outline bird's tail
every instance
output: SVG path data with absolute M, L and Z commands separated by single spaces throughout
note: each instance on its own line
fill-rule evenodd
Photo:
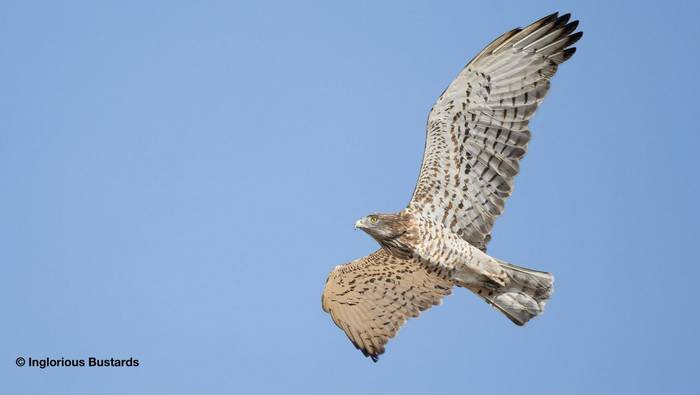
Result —
M 469 286 L 471 290 L 506 316 L 517 325 L 522 326 L 532 318 L 541 314 L 544 310 L 545 305 L 553 292 L 553 285 L 554 279 L 551 273 L 529 269 L 510 264 L 499 260 L 498 261 L 506 272 L 507 280 L 504 286 L 494 288 L 489 285 L 481 286 Z

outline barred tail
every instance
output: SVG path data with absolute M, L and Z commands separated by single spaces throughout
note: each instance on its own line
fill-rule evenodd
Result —
M 553 292 L 553 285 L 554 279 L 551 273 L 538 271 L 517 266 L 498 260 L 506 273 L 507 279 L 505 286 L 494 288 L 487 286 L 480 287 L 470 286 L 470 289 L 506 316 L 517 325 L 522 326 L 531 319 L 541 314 L 544 310 L 545 305 Z

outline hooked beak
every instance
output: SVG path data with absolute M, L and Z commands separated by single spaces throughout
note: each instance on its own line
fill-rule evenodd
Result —
M 357 220 L 355 224 L 355 229 L 362 229 L 366 228 L 364 218 Z

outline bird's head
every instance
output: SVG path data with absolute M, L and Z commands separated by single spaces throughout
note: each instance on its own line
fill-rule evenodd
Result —
M 359 219 L 355 224 L 355 228 L 363 230 L 381 244 L 385 244 L 385 242 L 399 238 L 406 233 L 409 227 L 409 220 L 404 214 L 398 213 L 400 214 L 372 214 Z

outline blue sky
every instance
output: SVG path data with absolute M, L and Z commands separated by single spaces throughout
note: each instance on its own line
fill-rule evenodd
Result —
M 0 330 L 0 393 L 13 394 L 169 393 L 174 394 L 357 394 L 689 394 L 698 392 L 699 343 L 697 230 L 698 109 L 698 7 L 677 2 L 485 2 L 294 2 L 4 2 L 0 6 L 0 303 L 4 318 Z M 559 70 L 549 95 L 531 125 L 534 137 L 504 214 L 497 222 L 489 253 L 514 263 L 554 272 L 557 290 L 544 315 L 520 329 L 464 290 L 457 290 L 439 307 L 406 324 L 377 365 L 362 357 L 320 309 L 320 296 L 327 274 L 334 266 L 374 251 L 375 242 L 352 227 L 356 219 L 370 212 L 402 210 L 413 191 L 424 143 L 424 127 L 429 107 L 468 59 L 499 34 L 557 10 L 572 12 L 585 32 L 574 58 Z M 135 357 L 142 363 L 138 368 L 18 368 L 13 361 L 19 356 L 38 358 Z

